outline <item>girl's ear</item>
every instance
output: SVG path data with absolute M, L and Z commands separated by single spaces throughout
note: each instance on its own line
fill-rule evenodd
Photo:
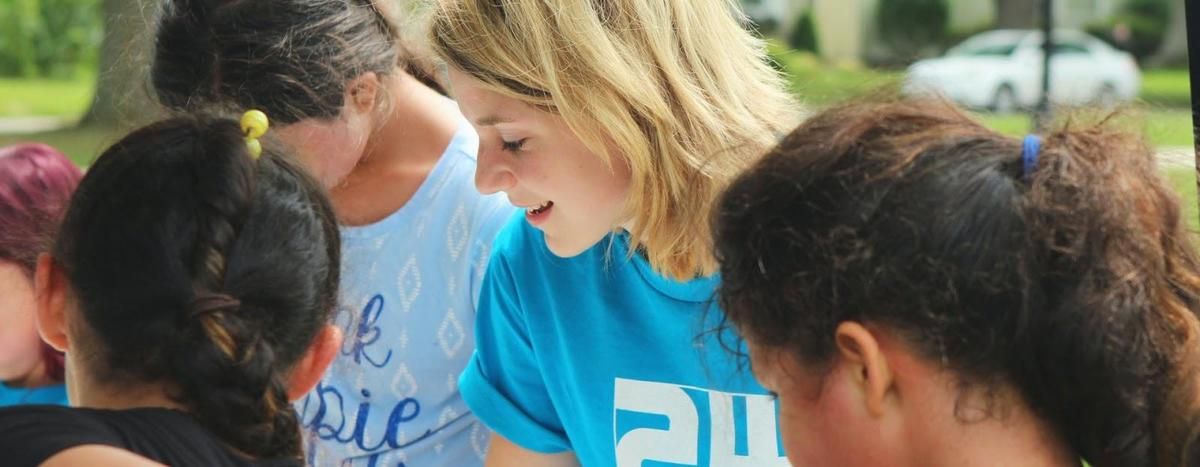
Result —
M 854 322 L 848 321 L 840 324 L 835 331 L 835 342 L 840 359 L 851 367 L 851 373 L 854 377 L 854 381 L 859 388 L 868 412 L 873 416 L 880 417 L 884 415 L 887 398 L 895 383 L 890 364 L 874 335 L 864 325 Z
M 313 342 L 308 350 L 293 367 L 288 378 L 288 398 L 293 401 L 298 400 L 310 391 L 320 380 L 338 353 L 343 341 L 343 335 L 339 327 L 331 325 L 325 325 L 313 340 Z
M 379 76 L 373 72 L 367 72 L 357 77 L 349 82 L 346 88 L 344 100 L 347 104 L 361 114 L 368 114 L 375 111 L 375 109 L 378 105 L 378 99 L 381 83 Z
M 42 254 L 38 258 L 34 281 L 37 310 L 37 328 L 42 339 L 52 347 L 61 352 L 67 352 L 70 346 L 66 313 L 68 291 L 70 286 L 64 271 L 49 254 Z

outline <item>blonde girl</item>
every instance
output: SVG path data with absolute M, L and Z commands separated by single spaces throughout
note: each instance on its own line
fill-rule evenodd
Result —
M 497 237 L 482 292 L 476 331 L 478 348 L 460 381 L 460 391 L 476 415 L 495 432 L 487 460 L 488 466 L 639 465 L 648 461 L 686 465 L 763 466 L 788 465 L 777 439 L 774 402 L 722 346 L 719 335 L 703 332 L 715 325 L 714 289 L 718 282 L 708 231 L 710 204 L 732 177 L 772 145 L 795 120 L 797 108 L 763 54 L 763 44 L 741 27 L 735 3 L 721 0 L 442 0 L 434 6 L 429 23 L 432 48 L 448 63 L 450 89 L 481 136 L 476 185 L 483 193 L 505 192 L 512 204 L 524 209 Z

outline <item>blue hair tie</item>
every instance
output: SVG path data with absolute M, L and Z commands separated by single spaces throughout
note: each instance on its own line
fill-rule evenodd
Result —
M 1029 134 L 1024 138 L 1022 150 L 1023 174 L 1024 180 L 1027 182 L 1032 181 L 1033 173 L 1036 169 L 1042 141 L 1041 137 L 1033 134 Z

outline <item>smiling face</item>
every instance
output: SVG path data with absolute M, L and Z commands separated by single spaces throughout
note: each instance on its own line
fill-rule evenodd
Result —
M 485 194 L 505 192 L 514 205 L 526 210 L 526 220 L 544 232 L 548 248 L 561 258 L 575 256 L 594 245 L 628 219 L 625 209 L 631 178 L 629 167 L 623 160 L 614 160 L 611 168 L 595 153 L 588 149 L 562 117 L 535 108 L 518 100 L 487 89 L 478 81 L 456 70 L 451 70 L 449 74 L 451 84 L 462 111 L 475 127 L 480 137 L 476 184 L 479 191 Z

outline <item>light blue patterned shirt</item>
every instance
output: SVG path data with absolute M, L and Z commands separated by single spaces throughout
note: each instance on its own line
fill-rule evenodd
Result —
M 340 354 L 316 389 L 296 403 L 303 427 L 309 466 L 469 467 L 481 465 L 490 433 L 470 414 L 459 393 L 457 382 L 474 349 L 473 329 L 479 290 L 494 236 L 514 210 L 503 196 L 481 196 L 473 186 L 479 137 L 464 119 L 442 158 L 405 207 L 373 225 L 343 229 L 343 263 L 341 301 L 334 320 L 346 337 Z

